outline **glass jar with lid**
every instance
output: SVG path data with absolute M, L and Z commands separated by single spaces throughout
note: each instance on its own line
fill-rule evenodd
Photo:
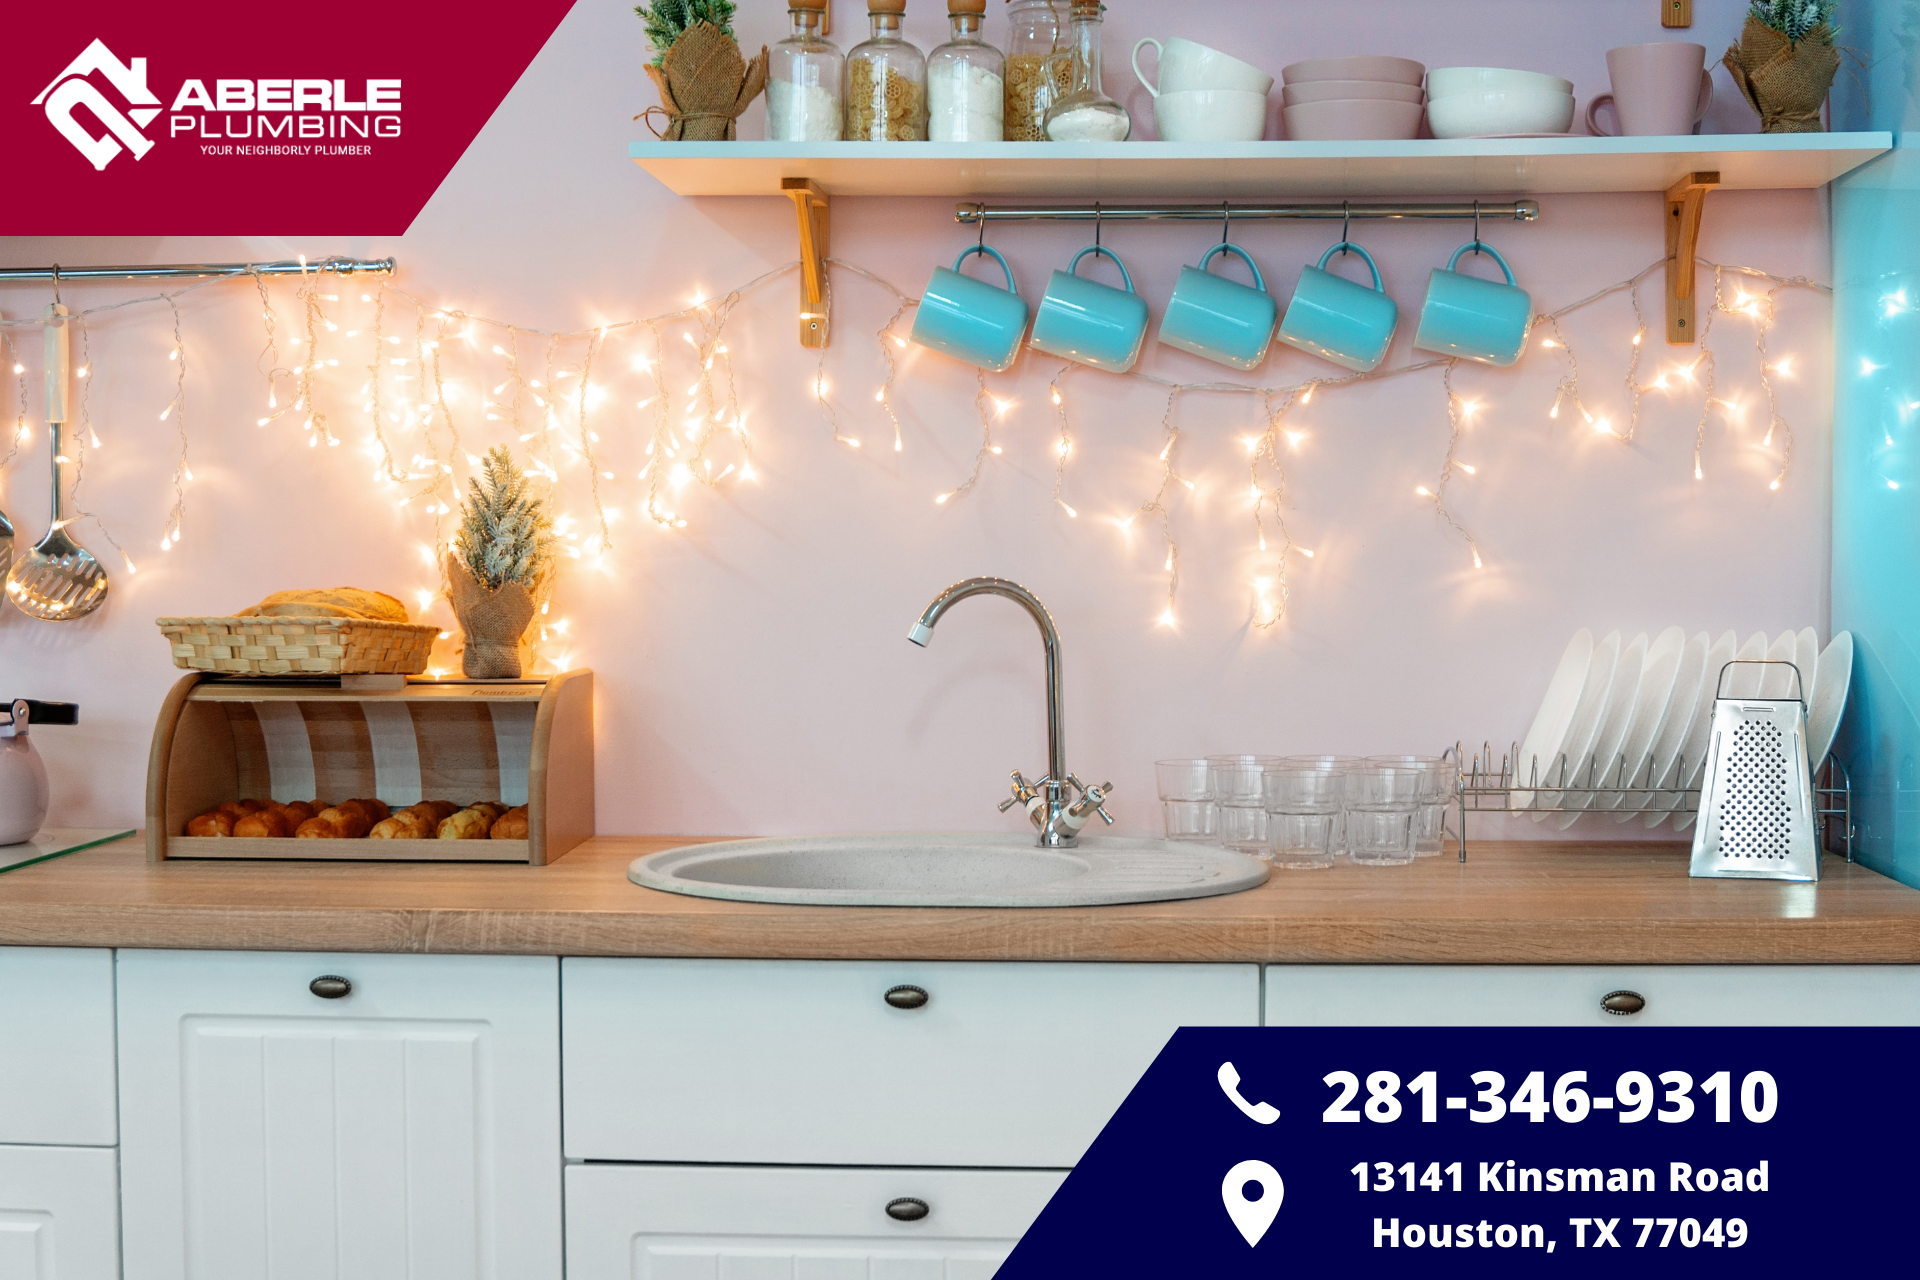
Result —
M 928 139 L 937 142 L 1002 141 L 1005 83 L 1003 54 L 981 38 L 986 0 L 948 0 L 952 39 L 929 54 L 927 69 Z
M 821 34 L 828 0 L 789 0 L 791 34 L 770 48 L 766 87 L 768 138 L 778 141 L 824 141 L 841 139 L 843 124 L 842 93 L 846 59 L 838 47 Z
M 1097 0 L 1072 0 L 1067 48 L 1050 60 L 1050 64 L 1065 63 L 1071 67 L 1069 90 L 1055 99 L 1045 114 L 1045 134 L 1049 141 L 1125 141 L 1131 133 L 1130 115 L 1122 105 L 1102 92 L 1101 60 L 1104 5 Z
M 867 0 L 872 36 L 848 53 L 843 134 L 847 140 L 886 141 L 925 140 L 927 136 L 926 81 L 926 57 L 900 34 L 906 0 Z
M 1006 50 L 1003 136 L 1005 141 L 1045 141 L 1044 116 L 1056 93 L 1065 91 L 1068 69 L 1061 63 L 1048 64 L 1048 59 L 1061 51 L 1067 27 L 1064 0 L 1008 0 L 1007 14 L 1010 27 Z

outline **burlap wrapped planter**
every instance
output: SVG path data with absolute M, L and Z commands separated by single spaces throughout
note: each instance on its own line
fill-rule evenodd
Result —
M 458 558 L 450 555 L 446 561 L 452 608 L 465 633 L 462 673 L 470 679 L 519 678 L 523 672 L 519 646 L 536 612 L 533 594 L 525 586 L 510 582 L 493 591 L 476 582 Z
M 736 41 L 708 22 L 698 22 L 687 29 L 663 56 L 660 66 L 647 65 L 646 70 L 659 92 L 662 105 L 642 113 L 651 129 L 654 112 L 664 113 L 668 122 L 665 130 L 653 129 L 662 140 L 705 141 L 736 140 L 736 119 L 765 86 L 770 54 L 764 46 L 751 62 L 744 60 Z
M 1722 60 L 1745 97 L 1761 116 L 1762 133 L 1825 132 L 1819 117 L 1821 110 L 1841 62 L 1840 50 L 1833 44 L 1831 29 L 1823 23 L 1795 42 L 1751 16 L 1746 21 L 1740 41 L 1728 49 Z
M 371 674 L 419 674 L 426 671 L 438 628 L 428 625 L 326 617 L 161 617 L 156 623 L 170 642 L 176 667 L 230 675 L 259 676 Z

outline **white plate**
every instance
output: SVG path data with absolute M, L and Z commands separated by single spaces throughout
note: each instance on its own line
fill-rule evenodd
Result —
M 1853 642 L 1849 632 L 1840 632 L 1820 655 L 1809 717 L 1808 740 L 1810 766 L 1817 769 L 1831 750 L 1847 702 L 1853 663 Z
M 1609 634 L 1595 646 L 1573 720 L 1542 776 L 1565 784 L 1575 779 L 1576 762 L 1583 760 L 1591 750 L 1605 714 L 1621 646 L 1619 631 Z M 1539 792 L 1538 804 L 1550 807 L 1562 802 L 1559 792 Z M 1536 823 L 1545 819 L 1545 813 L 1534 813 Z
M 1650 770 L 1651 746 L 1665 722 L 1687 642 L 1684 631 L 1678 627 L 1670 627 L 1649 644 L 1643 666 L 1638 697 L 1617 755 L 1624 758 L 1624 767 L 1616 783 L 1623 787 L 1643 785 Z M 1622 804 L 1623 796 L 1600 798 L 1590 807 L 1597 809 L 1616 809 Z
M 1809 705 L 1809 715 L 1814 690 L 1816 685 L 1819 645 L 1816 630 L 1810 626 L 1799 631 L 1795 638 L 1795 661 L 1800 673 L 1800 697 Z
M 1571 775 L 1582 788 L 1613 786 L 1618 756 L 1639 698 L 1639 691 L 1648 650 L 1648 638 L 1641 632 L 1621 653 L 1609 695 L 1607 709 L 1593 743 Z M 1568 795 L 1563 801 L 1571 810 L 1557 816 L 1556 824 L 1561 831 L 1570 828 L 1592 801 L 1591 795 Z
M 1712 642 L 1706 632 L 1697 634 L 1685 644 L 1677 668 L 1667 707 L 1662 714 L 1662 720 L 1647 751 L 1649 763 L 1640 785 L 1655 786 L 1666 777 L 1685 743 L 1695 712 Z M 1624 798 L 1616 821 L 1625 822 L 1649 806 L 1649 802 L 1666 798 L 1638 795 Z
M 1591 631 L 1583 628 L 1571 639 L 1551 679 L 1539 710 L 1521 745 L 1513 765 L 1516 781 L 1532 781 L 1534 761 L 1557 749 L 1571 724 L 1593 654 L 1594 643 Z M 1518 807 L 1529 807 L 1533 802 L 1532 792 L 1516 792 L 1513 800 Z M 1544 776 L 1551 762 L 1542 759 L 1538 771 Z
M 1661 779 L 1660 786 L 1675 788 L 1669 796 L 1655 797 L 1645 821 L 1647 827 L 1657 826 L 1683 800 L 1686 790 L 1697 785 L 1710 735 L 1713 704 L 1721 670 L 1736 657 L 1737 635 L 1731 631 L 1721 635 L 1709 651 L 1688 732 L 1676 759 Z
M 1760 697 L 1771 700 L 1788 700 L 1794 697 L 1797 683 L 1792 673 L 1783 666 L 1772 666 L 1762 670 Z M 1771 663 L 1792 664 L 1796 661 L 1797 644 L 1796 633 L 1789 631 L 1783 633 L 1774 640 L 1767 653 L 1767 661 Z

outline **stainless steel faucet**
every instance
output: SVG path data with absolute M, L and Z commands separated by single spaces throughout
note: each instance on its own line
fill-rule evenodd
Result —
M 923 649 L 930 643 L 936 623 L 951 605 L 972 595 L 991 594 L 1011 599 L 1024 607 L 1041 631 L 1045 654 L 1049 759 L 1047 775 L 1030 784 L 1019 771 L 1012 772 L 1012 796 L 999 805 L 1002 813 L 1017 804 L 1023 805 L 1037 830 L 1041 847 L 1062 848 L 1075 845 L 1080 831 L 1095 814 L 1110 826 L 1113 820 L 1103 807 L 1112 783 L 1087 787 L 1066 769 L 1063 735 L 1063 704 L 1058 633 L 1046 608 L 1031 592 L 1010 580 L 980 576 L 955 583 L 937 596 L 910 631 L 908 639 Z

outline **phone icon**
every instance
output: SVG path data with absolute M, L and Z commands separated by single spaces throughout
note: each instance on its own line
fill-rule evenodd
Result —
M 1219 1084 L 1226 1095 L 1241 1112 L 1258 1123 L 1269 1126 L 1280 1117 L 1280 1110 L 1266 1102 L 1250 1103 L 1243 1098 L 1239 1091 L 1241 1076 L 1229 1060 L 1220 1066 L 1217 1076 Z

